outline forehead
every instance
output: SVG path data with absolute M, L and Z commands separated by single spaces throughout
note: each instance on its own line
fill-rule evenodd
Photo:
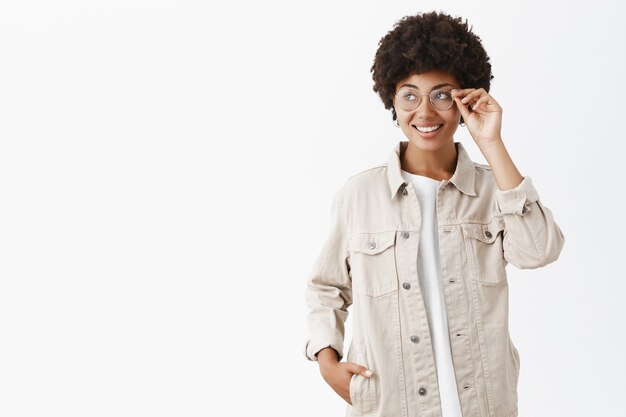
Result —
M 412 74 L 399 81 L 396 85 L 396 89 L 400 88 L 404 84 L 409 84 L 413 85 L 420 90 L 425 90 L 427 91 L 440 84 L 448 83 L 455 87 L 459 87 L 459 83 L 452 74 L 436 70 L 434 70 L 418 74 Z

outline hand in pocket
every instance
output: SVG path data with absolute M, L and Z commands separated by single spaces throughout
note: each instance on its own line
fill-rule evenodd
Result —
M 359 364 L 352 362 L 337 362 L 328 365 L 321 369 L 322 376 L 334 391 L 349 404 L 353 406 L 350 396 L 350 384 L 353 374 L 357 374 L 364 377 L 369 378 L 373 374 L 371 370 Z

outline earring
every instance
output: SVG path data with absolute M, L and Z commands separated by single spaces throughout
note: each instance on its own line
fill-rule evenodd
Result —
M 394 126 L 399 127 L 399 123 L 397 119 L 393 121 Z

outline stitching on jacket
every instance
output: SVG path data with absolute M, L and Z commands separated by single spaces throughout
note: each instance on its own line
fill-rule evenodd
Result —
M 484 350 L 485 341 L 481 334 L 484 329 L 482 321 L 482 312 L 480 309 L 476 287 L 477 284 L 472 283 L 470 278 L 469 286 L 472 293 L 472 299 L 474 306 L 474 313 L 476 322 L 478 338 L 478 349 L 480 353 L 481 363 L 483 370 L 483 378 L 486 390 L 487 400 L 487 404 L 490 414 L 494 415 L 493 401 L 490 382 L 490 373 L 487 362 L 487 356 Z M 469 241 L 470 238 L 464 233 L 463 236 L 464 242 L 466 249 L 466 255 L 472 269 L 476 272 L 477 267 L 474 262 L 474 253 Z
M 532 239 L 536 249 L 539 261 L 539 265 L 540 267 L 544 266 L 544 260 L 545 258 L 540 247 L 540 243 L 537 238 L 536 235 L 526 219 L 525 216 L 521 216 L 523 220 L 523 222 L 526 226 L 526 228 L 531 236 Z M 540 211 L 543 213 L 543 210 Z
M 401 306 L 400 303 L 400 291 L 398 291 L 394 305 L 394 324 L 397 331 L 395 332 L 397 347 L 397 357 L 399 369 L 399 381 L 401 409 L 402 417 L 408 417 L 408 412 L 407 391 L 405 371 L 401 330 L 400 315 Z M 396 261 L 396 277 L 399 279 L 400 275 Z M 395 259 L 399 258 L 396 251 Z M 393 250 L 397 251 L 397 245 Z M 377 407 L 380 405 L 378 402 Z
M 350 179 L 360 175 L 367 172 L 378 169 L 383 168 L 387 168 L 387 166 L 386 162 L 366 169 L 364 169 L 358 172 L 348 176 L 348 179 Z

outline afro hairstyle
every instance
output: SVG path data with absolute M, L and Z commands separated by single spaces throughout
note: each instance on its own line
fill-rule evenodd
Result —
M 488 55 L 482 45 L 480 37 L 473 33 L 467 22 L 467 18 L 464 23 L 461 17 L 453 17 L 442 12 L 431 11 L 403 17 L 395 23 L 393 29 L 380 39 L 371 70 L 374 83 L 373 90 L 378 94 L 386 109 L 390 109 L 394 123 L 397 117 L 393 103 L 396 83 L 413 74 L 419 74 L 433 70 L 438 70 L 455 76 L 462 88 L 483 88 L 489 93 L 490 82 L 493 77 Z

